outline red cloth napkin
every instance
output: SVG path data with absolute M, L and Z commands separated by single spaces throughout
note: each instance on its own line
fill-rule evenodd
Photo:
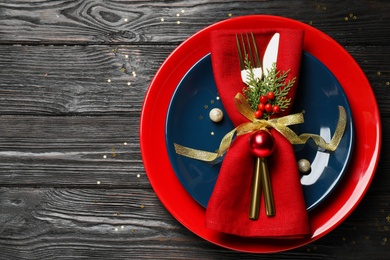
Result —
M 291 143 L 275 130 L 270 129 L 275 139 L 275 149 L 272 155 L 267 159 L 274 198 L 276 215 L 268 218 L 265 213 L 265 202 L 262 194 L 260 213 L 258 220 L 249 220 L 249 213 L 251 187 L 254 162 L 254 156 L 250 153 L 248 141 L 249 135 L 238 136 L 234 140 L 223 161 L 217 181 L 206 210 L 205 226 L 211 229 L 240 236 L 257 237 L 295 238 L 304 236 L 310 233 L 306 207 L 300 182 L 300 177 L 294 152 Z M 231 119 L 236 126 L 249 120 L 237 111 L 234 105 L 234 96 L 247 86 L 241 81 L 238 54 L 236 43 L 235 34 L 245 32 L 246 30 L 238 31 L 216 31 L 211 34 L 211 54 L 213 71 L 218 91 L 225 108 Z M 303 38 L 304 33 L 300 30 L 285 29 L 253 30 L 247 29 L 255 34 L 260 57 L 263 57 L 266 46 L 274 33 L 280 32 L 280 39 L 277 63 L 277 69 L 284 71 L 290 70 L 288 78 L 298 77 L 302 52 Z M 296 91 L 296 83 L 289 92 L 289 96 L 293 98 Z M 286 109 L 280 116 L 287 115 L 290 109 Z

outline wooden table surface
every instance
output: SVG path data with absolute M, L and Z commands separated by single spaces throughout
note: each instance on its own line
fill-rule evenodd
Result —
M 47 259 L 70 258 L 131 259 L 334 259 L 390 259 L 390 140 L 387 136 L 390 130 L 390 2 L 386 0 L 304 1 L 295 0 L 265 1 L 139 1 L 96 1 L 4 1 L 0 2 L 0 259 Z M 334 38 L 353 56 L 367 76 L 375 93 L 382 118 L 383 138 L 381 156 L 374 180 L 364 198 L 351 215 L 340 225 L 324 237 L 298 249 L 271 255 L 239 253 L 209 243 L 183 227 L 162 205 L 151 187 L 144 169 L 140 151 L 139 138 L 140 112 L 145 93 L 154 75 L 163 61 L 180 43 L 204 27 L 225 19 L 250 14 L 269 14 L 287 17 L 309 24 Z M 375 106 L 361 99 L 361 106 Z

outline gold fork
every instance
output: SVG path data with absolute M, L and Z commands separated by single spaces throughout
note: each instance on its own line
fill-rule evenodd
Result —
M 245 65 L 245 61 L 247 58 L 249 63 L 251 70 L 252 68 L 256 79 L 261 80 L 263 75 L 262 65 L 260 59 L 258 52 L 256 42 L 253 34 L 251 31 L 251 40 L 249 37 L 248 33 L 246 33 L 246 43 L 245 43 L 243 34 L 240 34 L 240 40 L 238 35 L 236 33 L 236 43 L 237 45 L 240 64 L 241 78 L 244 83 L 248 85 L 248 74 L 250 69 L 247 69 Z M 248 52 L 246 51 L 248 47 Z M 251 51 L 253 47 L 253 52 Z

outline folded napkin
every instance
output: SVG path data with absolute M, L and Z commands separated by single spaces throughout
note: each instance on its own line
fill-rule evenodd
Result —
M 274 217 L 267 217 L 265 213 L 265 202 L 262 194 L 259 220 L 253 220 L 249 219 L 250 196 L 254 163 L 254 158 L 249 149 L 248 140 L 249 134 L 237 136 L 225 156 L 217 181 L 206 210 L 205 226 L 216 231 L 242 236 L 255 237 L 296 238 L 305 236 L 310 232 L 306 207 L 300 182 L 300 177 L 294 152 L 291 143 L 274 129 L 270 130 L 275 139 L 275 150 L 267 160 L 273 193 L 276 213 Z M 216 31 L 211 33 L 211 56 L 214 76 L 219 95 L 230 118 L 236 126 L 249 121 L 238 112 L 234 104 L 234 98 L 237 93 L 241 93 L 245 85 L 241 80 L 238 53 L 236 43 L 235 34 L 252 31 L 255 35 L 259 53 L 262 58 L 266 47 L 274 33 L 280 33 L 280 39 L 277 63 L 277 69 L 283 71 L 290 70 L 287 80 L 294 78 L 298 79 L 303 41 L 303 30 L 284 29 L 254 30 L 249 29 L 237 31 Z M 289 90 L 289 97 L 293 98 L 296 91 L 297 83 Z M 291 107 L 281 113 L 280 116 L 287 115 L 290 111 Z

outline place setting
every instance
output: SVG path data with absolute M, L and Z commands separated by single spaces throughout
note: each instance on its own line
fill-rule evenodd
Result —
M 214 244 L 237 251 L 259 253 L 281 252 L 311 243 L 333 230 L 350 214 L 362 199 L 372 180 L 379 157 L 381 137 L 379 110 L 376 106 L 359 107 L 361 97 L 376 105 L 375 96 L 363 72 L 351 56 L 337 42 L 313 27 L 291 19 L 275 16 L 255 15 L 229 19 L 212 25 L 196 33 L 175 49 L 158 70 L 148 89 L 142 109 L 140 131 L 141 153 L 149 181 L 160 200 L 170 213 L 184 226 L 200 237 Z M 354 91 L 358 84 L 360 91 Z

